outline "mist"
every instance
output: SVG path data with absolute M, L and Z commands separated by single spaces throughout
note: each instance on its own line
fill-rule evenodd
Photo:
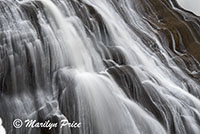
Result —
M 177 1 L 179 4 L 181 6 L 185 9 L 190 11 L 194 13 L 199 16 L 200 16 L 200 1 L 198 0 L 177 0 Z

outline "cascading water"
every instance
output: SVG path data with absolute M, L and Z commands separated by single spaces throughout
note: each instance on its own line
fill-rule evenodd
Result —
M 157 3 L 151 0 L 146 1 L 140 0 L 17 0 L 1 0 L 0 3 L 0 66 L 0 80 L 1 84 L 0 91 L 0 116 L 3 121 L 3 125 L 8 134 L 116 134 L 200 134 L 200 102 L 199 98 L 200 94 L 200 88 L 198 72 L 200 68 L 197 54 L 189 47 L 183 47 L 185 43 L 179 28 L 173 27 L 177 30 L 176 34 L 172 29 L 163 28 L 166 22 L 159 18 L 160 10 L 152 9 Z M 173 9 L 173 14 L 178 14 L 180 20 L 187 15 L 192 18 L 194 23 L 188 25 L 185 19 L 183 28 L 189 27 L 190 35 L 194 35 L 194 42 L 198 44 L 200 39 L 200 35 L 199 18 L 179 9 L 175 1 L 156 0 L 159 5 L 166 7 L 166 12 Z M 63 120 L 80 123 L 80 127 L 75 128 L 61 125 Z M 50 125 L 50 122 L 57 123 L 56 127 L 50 128 L 40 125 L 47 121 Z M 39 122 L 38 126 L 34 123 L 27 127 L 27 119 Z M 146 15 L 146 10 L 155 14 L 156 22 L 150 15 Z M 193 25 L 199 25 L 194 30 Z M 172 20 L 177 19 L 173 15 Z M 171 22 L 167 22 L 171 26 Z

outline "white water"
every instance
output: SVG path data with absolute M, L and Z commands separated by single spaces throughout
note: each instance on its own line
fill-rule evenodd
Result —
M 6 134 L 5 128 L 2 126 L 2 122 L 3 124 L 1 117 L 0 119 L 0 134 Z
M 100 53 L 95 49 L 97 45 L 100 49 L 102 43 L 105 47 L 109 45 L 98 39 L 100 32 L 94 28 L 93 39 L 88 34 L 81 19 L 77 17 L 72 6 L 70 6 L 70 2 L 66 1 L 36 0 L 42 3 L 45 9 L 46 16 L 39 10 L 37 14 L 38 20 L 45 43 L 49 45 L 52 50 L 50 62 L 51 60 L 54 76 L 60 73 L 64 78 L 59 85 L 64 87 L 61 92 L 61 102 L 64 108 L 68 108 L 65 93 L 68 89 L 69 82 L 74 82 L 74 87 L 69 87 L 77 95 L 78 119 L 82 124 L 82 128 L 78 130 L 80 134 L 142 134 L 161 134 L 174 133 L 170 130 L 171 124 L 170 117 L 172 118 L 176 128 L 177 133 L 183 134 L 187 133 L 186 127 L 190 128 L 189 132 L 195 134 L 199 134 L 200 129 L 195 119 L 196 115 L 199 119 L 200 101 L 188 91 L 191 90 L 199 95 L 199 84 L 192 80 L 174 63 L 157 38 L 145 23 L 141 22 L 141 18 L 131 6 L 132 0 L 119 0 L 118 3 L 122 9 L 126 12 L 127 21 L 138 28 L 144 30 L 157 44 L 159 49 L 166 60 L 169 67 L 166 66 L 157 55 L 152 52 L 133 31 L 117 11 L 112 0 L 83 0 L 84 3 L 94 8 L 96 12 L 100 15 L 110 37 L 110 41 L 113 43 L 113 47 L 119 48 L 127 61 L 129 66 L 136 72 L 142 85 L 153 103 L 161 112 L 166 122 L 165 126 L 146 108 L 139 103 L 127 97 L 125 93 L 114 80 L 111 75 L 106 72 L 103 62 L 104 54 Z M 32 44 L 27 40 L 27 48 L 33 64 L 34 79 L 37 84 L 39 82 L 41 74 L 37 72 L 46 71 L 45 65 L 47 64 L 45 58 L 45 53 L 41 42 L 38 38 L 34 30 L 30 32 L 28 29 L 34 29 L 29 23 L 23 22 L 28 27 L 23 30 L 31 35 L 34 41 Z M 14 59 L 11 55 L 13 86 L 17 89 L 17 78 Z M 59 91 L 53 82 L 53 98 L 47 97 L 53 99 L 59 96 Z M 20 1 L 20 5 L 31 5 L 32 1 Z M 45 97 L 40 100 L 39 108 L 42 109 L 45 102 Z M 38 70 L 40 63 L 44 70 Z M 42 90 L 38 84 L 35 89 Z M 43 95 L 49 95 L 45 91 Z M 57 109 L 59 111 L 53 114 L 62 113 Z M 93 25 L 97 25 L 94 20 Z M 39 57 L 37 54 L 37 49 L 39 52 Z M 190 87 L 186 84 L 190 82 Z M 90 15 L 85 14 L 86 18 Z M 41 63 L 38 61 L 41 57 Z M 57 79 L 53 77 L 53 81 Z M 62 13 L 67 10 L 67 13 Z M 174 72 L 178 73 L 175 76 Z M 95 32 L 99 35 L 94 34 Z M 28 102 L 31 103 L 30 99 Z
M 111 1 L 99 0 L 94 1 L 92 0 L 84 0 L 84 2 L 93 7 L 102 17 L 108 30 L 110 36 L 115 45 L 125 50 L 124 54 L 131 65 L 139 70 L 136 71 L 139 77 L 144 85 L 152 86 L 164 99 L 170 107 L 177 105 L 175 109 L 171 109 L 172 111 L 177 108 L 183 110 L 182 116 L 189 117 L 193 114 L 182 106 L 190 105 L 200 111 L 200 101 L 191 94 L 187 92 L 187 87 L 182 84 L 181 80 L 177 79 L 176 78 L 169 69 L 167 69 L 151 51 L 143 45 L 142 41 L 133 33 L 114 9 Z M 85 73 L 84 72 L 75 76 L 77 86 L 75 87 L 80 100 L 80 118 L 82 118 L 81 114 L 86 113 L 88 106 L 91 111 L 88 112 L 91 119 L 81 119 L 82 122 L 86 124 L 87 121 L 93 119 L 97 120 L 96 124 L 98 129 L 104 134 L 131 133 L 166 133 L 162 126 L 132 101 L 127 102 L 128 98 L 124 96 L 119 87 L 112 81 L 104 76 L 98 76 L 97 74 Z M 72 59 L 78 58 L 76 61 L 77 68 L 84 64 L 80 62 L 83 62 L 87 65 L 92 65 L 91 60 L 87 61 L 79 58 L 92 58 L 86 49 L 91 49 L 91 47 L 85 48 L 85 44 L 81 45 L 81 49 L 73 49 L 76 45 L 80 45 L 84 41 L 80 39 L 79 43 L 75 42 L 68 42 L 66 47 L 72 51 L 70 55 Z M 58 25 L 66 32 L 76 28 L 68 27 L 68 22 L 64 26 L 64 21 L 63 17 L 57 8 L 49 1 L 42 1 L 44 5 L 48 8 L 56 20 Z M 200 129 L 196 129 L 198 125 L 191 119 L 186 119 L 194 128 L 194 133 L 198 133 Z M 139 117 L 138 113 L 143 113 L 142 116 L 146 116 L 150 119 L 144 120 L 142 124 L 140 119 L 135 119 Z M 171 67 L 182 73 L 173 63 L 168 63 Z M 139 125 L 145 124 L 151 130 L 145 130 Z M 193 89 L 195 90 L 199 89 L 199 86 L 193 82 Z M 79 40 L 78 36 L 73 37 L 69 36 L 71 33 L 62 35 L 64 36 L 68 34 L 69 39 L 74 39 L 75 37 Z M 150 78 L 154 78 L 157 82 L 148 80 Z M 179 119 L 179 115 L 172 115 Z M 89 132 L 83 130 L 82 133 L 87 133 Z M 128 6 L 130 2 L 128 0 L 126 2 Z M 80 55 L 73 55 L 78 52 Z M 90 66 L 87 70 L 92 70 Z M 185 76 L 181 75 L 187 79 L 190 79 Z M 80 29 L 83 26 L 79 25 Z M 129 106 L 124 107 L 124 104 Z M 185 101 L 181 103 L 178 101 Z M 128 8 L 127 6 L 122 8 Z M 133 19 L 136 16 L 132 16 Z M 168 55 L 164 51 L 165 55 Z M 170 58 L 166 56 L 169 60 Z M 131 107 L 127 109 L 126 107 Z
M 166 133 L 162 126 L 154 119 L 138 106 L 134 102 L 130 101 L 127 102 L 128 98 L 124 95 L 122 91 L 115 82 L 111 80 L 104 76 L 99 75 L 95 73 L 80 72 L 75 75 L 76 89 L 79 98 L 80 108 L 79 114 L 82 124 L 87 124 L 88 120 L 97 120 L 93 123 L 97 126 L 98 133 L 109 134 L 120 134 L 122 133 L 127 134 L 131 134 L 133 133 L 138 134 L 142 133 L 145 134 L 146 132 L 153 133 Z M 75 45 L 79 45 L 85 41 L 81 40 L 78 42 L 66 42 L 66 47 L 72 51 L 69 56 L 74 60 L 78 62 L 74 63 L 79 71 L 79 67 L 85 65 L 91 65 L 91 60 L 87 61 L 81 58 L 92 58 L 91 56 L 98 58 L 98 56 L 92 55 L 88 55 L 83 43 L 82 48 L 77 49 Z M 50 11 L 55 19 L 60 29 L 65 32 L 69 32 L 74 27 L 70 27 L 67 25 L 72 25 L 66 21 L 57 7 L 51 2 L 46 0 L 42 0 L 43 3 Z M 70 34 L 62 33 L 61 36 L 69 35 L 69 39 L 79 39 L 79 36 L 74 37 L 70 37 Z M 89 132 L 83 129 L 79 132 L 85 134 Z M 82 117 L 82 114 L 88 114 L 89 118 Z M 140 124 L 144 124 L 147 129 L 143 130 L 143 126 L 142 128 Z M 87 70 L 92 71 L 92 67 L 87 67 Z M 147 116 L 144 118 L 148 118 L 148 120 L 142 120 L 143 116 Z M 130 114 L 128 109 L 134 110 Z M 88 48 L 88 49 L 92 49 L 92 46 Z M 142 116 L 138 114 L 142 112 Z M 92 111 L 87 111 L 90 109 Z M 141 119 L 136 119 L 140 117 Z M 102 65 L 98 63 L 100 66 Z M 137 120 L 137 124 L 135 121 Z

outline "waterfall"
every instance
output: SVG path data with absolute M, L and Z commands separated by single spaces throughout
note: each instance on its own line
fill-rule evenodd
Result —
M 200 60 L 198 52 L 200 43 L 200 19 L 195 15 L 180 8 L 176 1 L 172 0 L 162 1 L 164 0 L 114 0 L 0 0 L 0 43 L 0 80 L 1 84 L 0 89 L 0 132 L 3 134 L 4 127 L 8 134 L 45 134 L 49 133 L 56 134 L 191 134 L 200 134 L 200 129 L 199 123 L 200 119 L 200 87 L 199 80 Z M 69 124 L 73 122 L 80 123 L 80 127 L 76 128 L 61 124 L 67 120 Z M 29 120 L 36 121 L 31 125 L 26 125 Z M 55 123 L 55 127 L 48 127 Z M 166 13 L 166 17 L 161 15 Z M 42 123 L 46 122 L 46 126 Z
M 5 128 L 2 126 L 2 121 L 0 117 L 0 133 L 2 134 L 6 134 Z

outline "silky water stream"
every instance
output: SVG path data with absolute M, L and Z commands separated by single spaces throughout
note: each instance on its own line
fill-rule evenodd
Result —
M 200 92 L 200 86 L 198 80 L 194 79 L 173 60 L 173 52 L 167 49 L 163 45 L 163 41 L 167 42 L 166 38 L 160 39 L 155 27 L 151 25 L 137 9 L 135 5 L 139 6 L 140 0 L 65 0 L 0 0 L 0 7 L 0 80 L 1 84 L 0 93 L 0 116 L 2 120 L 3 126 L 8 134 L 200 134 L 200 102 L 199 98 Z M 62 121 L 81 123 L 79 127 L 63 126 Z M 51 128 L 40 124 L 47 121 L 55 123 L 56 127 Z M 27 125 L 27 119 L 35 121 L 31 126 Z M 16 118 L 20 120 L 21 122 L 16 122 Z M 183 59 L 178 59 L 181 63 Z M 41 123 L 36 126 L 37 122 Z

